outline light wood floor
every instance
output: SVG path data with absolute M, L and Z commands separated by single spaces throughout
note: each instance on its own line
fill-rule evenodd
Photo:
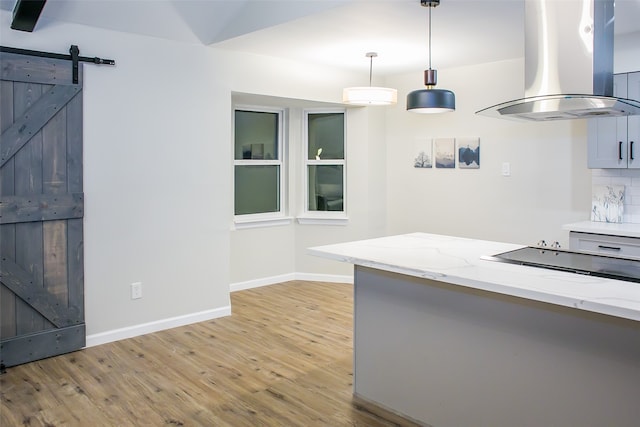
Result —
M 10 368 L 0 376 L 0 426 L 163 426 L 386 426 L 390 424 L 352 404 L 352 335 L 353 287 L 345 284 L 295 281 L 232 293 L 232 316 L 98 346 L 61 356 Z

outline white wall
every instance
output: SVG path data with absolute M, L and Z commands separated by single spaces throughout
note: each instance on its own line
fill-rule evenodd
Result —
M 235 281 L 296 272 L 297 251 L 302 246 L 327 243 L 335 239 L 350 240 L 368 235 L 359 224 L 367 222 L 366 208 L 353 218 L 358 235 L 341 226 L 330 231 L 312 226 L 303 233 L 304 243 L 295 240 L 295 227 L 234 232 L 232 241 L 231 95 L 233 91 L 338 103 L 345 82 L 355 79 L 354 74 L 255 55 L 244 55 L 216 49 L 70 24 L 44 22 L 33 34 L 10 30 L 11 12 L 0 11 L 1 44 L 19 48 L 66 53 L 71 44 L 78 44 L 82 55 L 115 59 L 115 67 L 84 65 L 85 308 L 88 340 L 98 343 L 206 317 L 215 317 L 229 312 L 229 287 L 232 267 L 239 274 Z M 130 283 L 143 282 L 143 299 L 130 300 Z M 304 262 L 311 267 L 323 263 L 318 258 Z M 345 266 L 336 263 L 333 270 L 345 272 Z
M 591 175 L 586 163 L 586 124 L 582 121 L 571 121 L 524 123 L 474 115 L 475 111 L 502 102 L 522 97 L 524 90 L 524 60 L 514 60 L 439 71 L 438 87 L 452 90 L 456 95 L 456 112 L 436 115 L 422 115 L 405 112 L 403 105 L 390 111 L 387 124 L 388 230 L 390 234 L 420 231 L 526 244 L 533 244 L 542 239 L 559 242 L 568 247 L 568 236 L 561 228 L 562 224 L 585 219 L 589 208 Z M 412 166 L 416 155 L 415 142 L 421 138 L 480 137 L 480 169 L 417 169 Z M 387 83 L 399 89 L 399 98 L 412 90 L 421 88 L 421 72 L 391 78 Z M 503 161 L 511 164 L 511 176 L 505 177 L 500 174 Z
M 308 273 L 346 275 L 352 275 L 351 264 L 338 263 L 307 255 L 306 248 L 313 246 L 370 238 L 385 235 L 386 212 L 387 208 L 385 144 L 385 127 L 386 107 L 378 108 L 368 107 L 366 108 L 350 108 L 347 112 L 347 192 L 348 196 L 347 212 L 350 222 L 345 226 L 314 226 L 297 224 L 296 229 L 296 271 Z
M 231 202 L 229 185 L 218 185 L 227 181 L 230 171 L 228 142 L 230 133 L 228 122 L 230 100 L 223 80 L 211 78 L 220 67 L 211 51 L 203 47 L 73 25 L 48 23 L 32 33 L 9 30 L 11 13 L 1 11 L 2 44 L 6 46 L 65 53 L 71 44 L 78 44 L 81 55 L 115 59 L 116 66 L 84 65 L 84 79 L 85 300 L 87 332 L 90 336 L 136 325 L 204 312 L 213 316 L 219 310 L 229 306 L 229 250 L 228 213 Z M 143 299 L 130 300 L 130 284 L 137 281 L 143 283 Z

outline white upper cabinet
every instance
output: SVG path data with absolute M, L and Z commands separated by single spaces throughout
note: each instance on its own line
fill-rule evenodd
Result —
M 640 168 L 640 116 L 630 116 L 627 117 L 592 119 L 588 121 L 588 168 Z M 640 100 L 640 71 L 626 74 L 615 74 L 614 79 L 614 96 L 631 99 Z

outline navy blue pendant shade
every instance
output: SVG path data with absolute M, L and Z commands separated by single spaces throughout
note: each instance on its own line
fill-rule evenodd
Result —
M 423 89 L 410 92 L 407 96 L 407 110 L 418 113 L 439 113 L 453 111 L 455 110 L 455 94 L 449 90 L 443 89 Z
M 426 89 L 417 90 L 410 92 L 407 96 L 407 110 L 418 113 L 441 113 L 455 110 L 455 94 L 449 90 L 443 89 L 434 89 L 437 82 L 437 70 L 429 69 L 424 71 L 424 78 Z

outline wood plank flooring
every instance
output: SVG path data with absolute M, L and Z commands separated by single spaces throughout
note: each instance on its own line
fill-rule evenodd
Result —
M 293 281 L 232 293 L 232 316 L 111 343 L 48 359 L 10 368 L 0 376 L 0 422 L 1 426 L 227 426 L 393 426 L 352 402 L 352 353 L 353 287 L 347 284 Z

